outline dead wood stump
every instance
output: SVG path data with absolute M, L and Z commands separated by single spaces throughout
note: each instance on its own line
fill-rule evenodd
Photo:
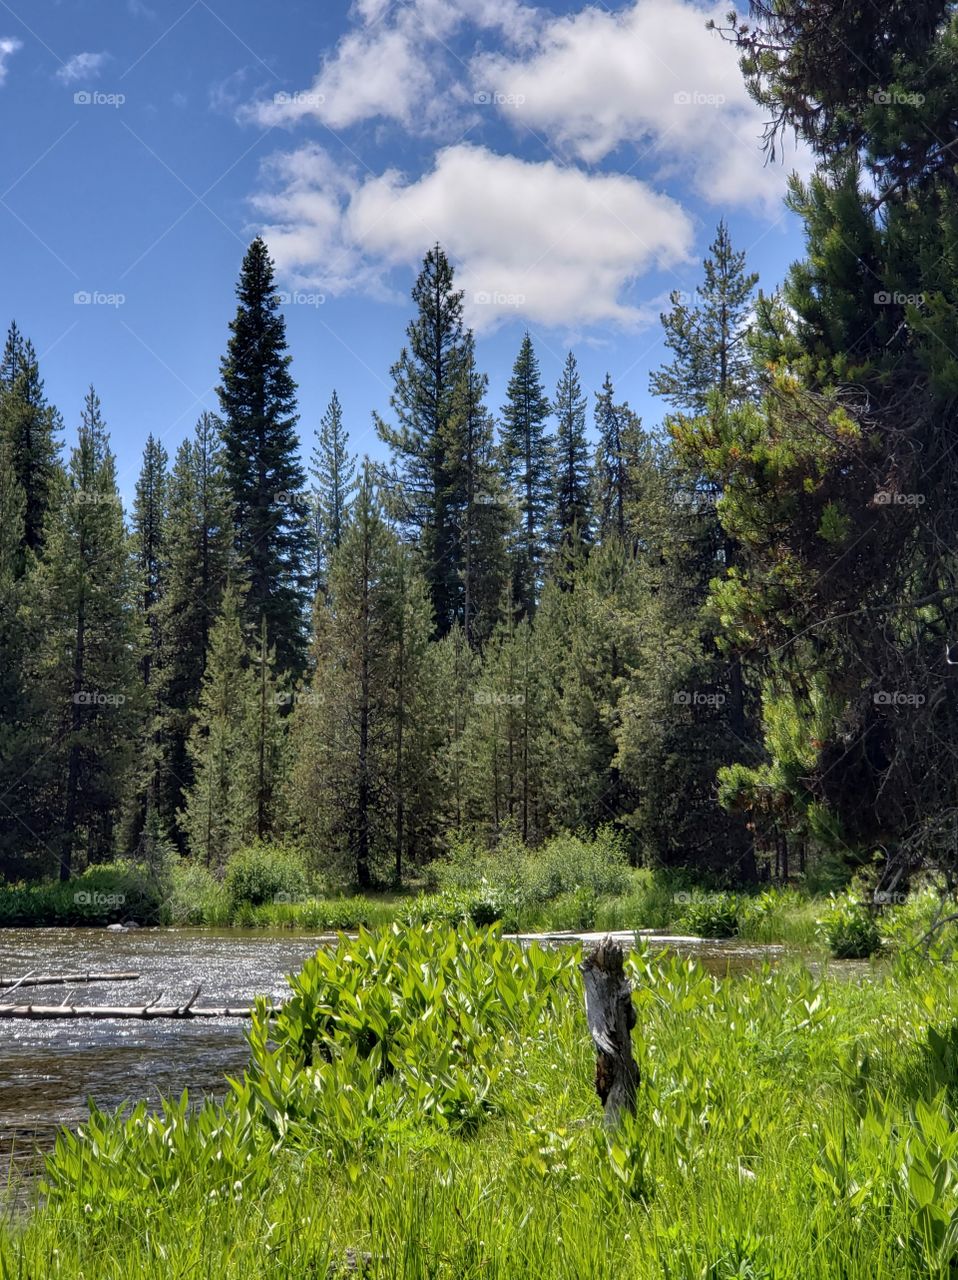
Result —
M 640 1074 L 632 1054 L 631 1031 L 637 1019 L 631 996 L 631 983 L 624 973 L 624 953 L 621 945 L 607 937 L 594 948 L 579 967 L 583 975 L 587 1021 L 597 1054 L 595 1087 L 604 1109 L 604 1123 L 610 1127 L 616 1125 L 624 1111 L 635 1115 L 637 1090 Z

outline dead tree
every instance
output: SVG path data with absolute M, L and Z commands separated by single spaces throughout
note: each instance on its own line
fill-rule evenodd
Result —
M 632 1054 L 631 1031 L 637 1020 L 631 996 L 631 983 L 624 973 L 624 955 L 622 946 L 607 936 L 586 958 L 580 966 L 584 982 L 587 1022 L 597 1053 L 595 1088 L 604 1108 L 604 1123 L 612 1128 L 624 1112 L 635 1114 L 637 1088 L 640 1076 Z

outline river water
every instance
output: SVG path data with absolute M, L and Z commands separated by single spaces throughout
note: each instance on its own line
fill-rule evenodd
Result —
M 188 1022 L 164 1020 L 28 1021 L 0 1019 L 0 1159 L 12 1169 L 34 1166 L 37 1150 L 50 1150 L 58 1127 L 82 1123 L 90 1096 L 105 1110 L 145 1098 L 150 1104 L 188 1089 L 192 1098 L 223 1095 L 225 1074 L 240 1075 L 246 1063 L 245 1019 L 215 1019 Z M 288 990 L 284 976 L 297 970 L 330 937 L 286 932 L 151 928 L 119 933 L 102 929 L 0 929 L 0 977 L 18 977 L 26 973 L 135 971 L 138 981 L 90 984 L 76 989 L 76 1004 L 142 1005 L 165 991 L 163 1005 L 186 1003 L 198 983 L 203 985 L 197 1004 L 246 1005 L 258 994 L 281 999 Z M 677 939 L 668 944 L 699 959 L 714 972 L 722 973 L 758 963 L 781 949 Z M 50 986 L 16 992 L 16 1002 L 59 1004 L 68 993 L 64 987 Z

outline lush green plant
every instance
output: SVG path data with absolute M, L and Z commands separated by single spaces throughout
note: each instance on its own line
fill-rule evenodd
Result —
M 821 922 L 832 956 L 841 959 L 868 958 L 881 947 L 881 935 L 873 913 L 860 903 L 852 898 L 835 899 L 831 908 L 823 917 Z
M 164 914 L 164 922 L 180 925 L 201 925 L 224 924 L 229 923 L 229 904 L 224 887 L 204 865 L 187 859 L 180 859 L 172 864 L 170 872 L 170 893 Z
M 242 905 L 256 907 L 272 902 L 291 902 L 306 897 L 307 878 L 304 860 L 300 852 L 291 845 L 263 842 L 256 842 L 237 851 L 227 865 L 224 882 L 229 904 L 234 911 Z
M 0 885 L 0 926 L 71 925 L 102 925 L 129 920 L 142 924 L 158 923 L 163 917 L 169 893 L 169 884 L 166 878 L 145 866 L 125 861 L 91 866 L 83 873 L 65 882 L 45 882 L 34 884 Z
M 706 895 L 681 895 L 677 898 L 682 904 L 681 925 L 691 933 L 698 936 L 713 938 L 727 938 L 735 936 L 739 932 L 740 914 L 740 899 L 735 895 L 726 892 Z

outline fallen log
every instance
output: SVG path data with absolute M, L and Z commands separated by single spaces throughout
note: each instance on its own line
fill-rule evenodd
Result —
M 151 1003 L 143 1006 L 132 1006 L 22 1005 L 0 1005 L 0 1018 L 27 1019 L 133 1019 L 148 1020 L 157 1019 L 250 1018 L 255 1010 L 252 1006 L 225 1007 L 185 1006 L 161 1006 Z M 275 1008 L 268 1011 L 272 1015 L 279 1011 Z
M 637 1021 L 631 995 L 631 983 L 624 973 L 624 954 L 622 945 L 607 936 L 591 952 L 580 965 L 584 983 L 587 1021 L 597 1054 L 595 1087 L 604 1109 L 604 1124 L 614 1127 L 624 1112 L 635 1114 L 637 1089 L 640 1075 L 632 1054 L 631 1031 Z
M 106 972 L 98 973 L 88 972 L 86 973 L 44 974 L 33 976 L 29 975 L 16 979 L 0 977 L 0 990 L 49 985 L 83 985 L 89 983 L 119 981 L 134 981 L 139 979 L 140 974 L 131 972 Z

